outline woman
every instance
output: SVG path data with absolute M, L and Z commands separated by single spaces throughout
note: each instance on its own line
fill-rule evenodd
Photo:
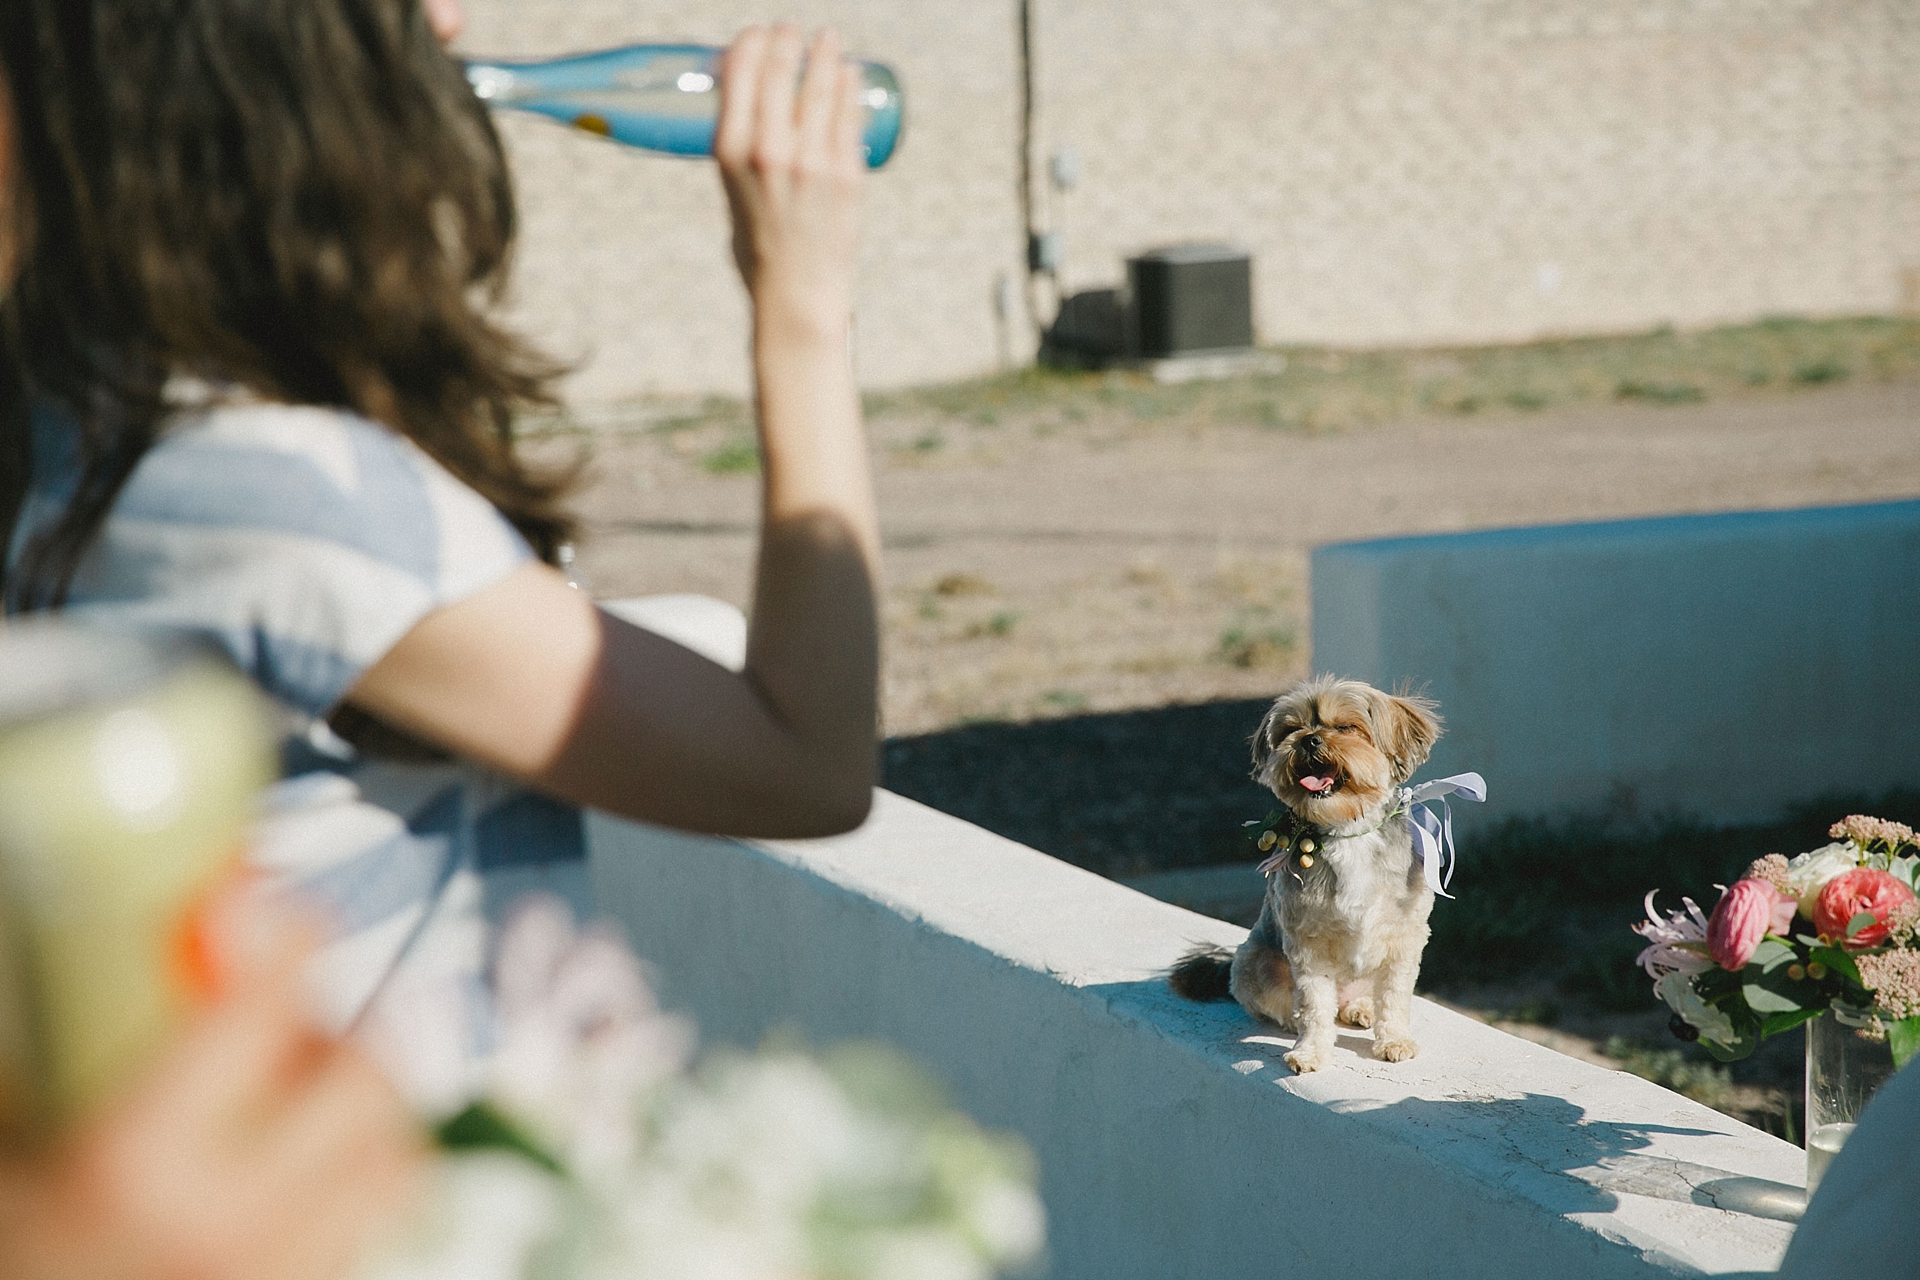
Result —
M 805 49 L 795 28 L 748 29 L 727 52 L 716 154 L 732 213 L 734 254 L 753 305 L 752 340 L 763 462 L 763 523 L 745 670 L 736 673 L 599 611 L 548 564 L 567 534 L 562 477 L 535 472 L 512 454 L 513 414 L 545 401 L 552 368 L 494 323 L 484 303 L 500 289 L 513 230 L 510 189 L 492 124 L 435 38 L 449 26 L 447 1 L 280 0 L 17 0 L 0 10 L 0 49 L 15 108 L 17 194 L 0 251 L 17 276 L 0 318 L 0 510 L 12 531 L 3 580 L 9 611 L 57 608 L 85 622 L 189 632 L 217 642 L 296 717 L 262 863 L 325 902 L 339 933 L 324 957 L 329 1015 L 338 1026 L 366 1017 L 383 989 L 479 975 L 484 873 L 514 863 L 580 856 L 579 805 L 698 831 L 799 837 L 849 829 L 867 812 L 874 765 L 877 537 L 848 349 L 862 165 L 857 75 L 830 34 Z

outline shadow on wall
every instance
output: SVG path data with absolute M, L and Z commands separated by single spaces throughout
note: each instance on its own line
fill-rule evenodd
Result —
M 1101 875 L 1119 878 L 1166 870 L 1258 861 L 1242 836 L 1241 824 L 1270 810 L 1274 798 L 1249 778 L 1248 740 L 1269 704 L 1264 699 L 1228 701 L 1030 722 L 978 724 L 925 735 L 891 739 L 884 746 L 884 787 Z M 1484 888 L 1537 886 L 1563 899 L 1637 903 L 1648 887 L 1703 895 L 1765 852 L 1798 852 L 1825 844 L 1827 825 L 1853 811 L 1920 824 L 1920 788 L 1835 793 L 1789 805 L 1771 821 L 1721 825 L 1677 809 L 1646 811 L 1620 796 L 1611 804 L 1532 818 L 1501 814 L 1498 776 L 1491 778 L 1490 823 L 1464 837 L 1460 875 Z
M 1722 1208 L 1764 1217 L 1794 1221 L 1804 1198 L 1801 1188 L 1673 1157 L 1668 1139 L 1710 1137 L 1715 1130 L 1657 1123 L 1593 1120 L 1582 1106 L 1554 1093 L 1528 1091 L 1505 1097 L 1459 1098 L 1408 1097 L 1392 1102 L 1360 1098 L 1326 1102 L 1328 1110 L 1370 1127 L 1390 1142 L 1429 1149 L 1439 1144 L 1459 1151 L 1482 1145 L 1502 1153 L 1502 1179 L 1512 1180 L 1515 1161 L 1544 1175 L 1523 1190 L 1528 1197 L 1562 1214 L 1611 1212 L 1624 1194 Z M 1232 1037 L 1246 1057 L 1232 1068 L 1243 1077 L 1285 1087 L 1296 1078 L 1282 1060 L 1295 1041 L 1292 1034 L 1256 1021 L 1231 1004 L 1198 1007 L 1172 996 L 1163 979 L 1096 984 L 1083 988 L 1125 1019 L 1152 1024 L 1177 1039 L 1203 1040 Z M 1371 1036 L 1342 1028 L 1337 1050 L 1363 1068 L 1370 1060 Z
M 1246 861 L 1253 855 L 1241 836 L 1241 822 L 1261 817 L 1274 803 L 1270 794 L 1249 779 L 1249 739 L 1269 704 L 1266 700 L 1244 700 L 1065 718 L 1032 723 L 974 725 L 922 736 L 889 740 L 884 749 L 884 787 L 1104 876 L 1119 877 L 1172 868 Z
M 1269 810 L 1273 797 L 1248 779 L 1247 740 L 1268 704 L 1255 699 L 1023 723 L 977 725 L 886 743 L 885 787 L 1098 874 L 1140 884 L 1156 873 L 1237 864 L 1232 902 L 1204 902 L 1160 888 L 1148 892 L 1247 925 L 1258 910 L 1258 879 L 1247 867 L 1258 858 L 1244 841 L 1240 824 Z M 1628 929 L 1643 916 L 1643 895 L 1656 888 L 1665 907 L 1689 894 L 1710 908 L 1718 885 L 1736 880 L 1752 860 L 1768 853 L 1798 853 L 1827 843 L 1830 823 L 1858 811 L 1920 826 L 1920 788 L 1829 795 L 1789 806 L 1769 822 L 1722 826 L 1679 811 L 1648 812 L 1624 803 L 1530 819 L 1497 813 L 1502 778 L 1489 778 L 1494 822 L 1461 835 L 1455 899 L 1436 903 L 1422 989 L 1444 991 L 1531 973 L 1601 1010 L 1649 1008 L 1648 982 L 1633 960 L 1645 943 Z

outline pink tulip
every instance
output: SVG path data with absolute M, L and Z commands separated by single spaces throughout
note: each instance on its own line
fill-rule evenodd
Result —
M 1784 938 L 1790 936 L 1792 923 L 1798 912 L 1798 898 L 1791 893 L 1777 892 L 1777 899 L 1774 905 L 1772 917 L 1768 931 L 1769 935 Z
M 1737 971 L 1748 964 L 1761 940 L 1771 932 L 1784 932 L 1790 925 L 1795 899 L 1781 893 L 1766 881 L 1745 878 L 1729 887 L 1716 905 L 1708 922 L 1707 937 L 1709 951 L 1716 964 L 1729 971 Z M 1778 919 L 1784 910 L 1785 921 Z
M 1888 872 L 1867 868 L 1860 868 L 1837 875 L 1820 890 L 1812 918 L 1819 933 L 1853 949 L 1873 947 L 1885 942 L 1890 931 L 1889 918 L 1895 907 L 1915 903 L 1915 894 L 1903 882 Z M 1872 915 L 1874 921 L 1848 938 L 1847 930 L 1852 918 L 1861 913 Z

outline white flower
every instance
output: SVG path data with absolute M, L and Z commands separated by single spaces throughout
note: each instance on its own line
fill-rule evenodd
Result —
M 1833 878 L 1860 865 L 1859 850 L 1851 843 L 1837 842 L 1802 854 L 1790 860 L 1787 868 L 1788 890 L 1799 898 L 1799 913 L 1812 920 L 1819 891 Z
M 873 1280 L 991 1280 L 994 1271 L 950 1234 L 940 1231 L 923 1230 L 900 1232 L 882 1244 L 869 1273 Z
M 1021 1265 L 1039 1255 L 1045 1239 L 1045 1213 L 1040 1201 L 1030 1188 L 1009 1181 L 993 1181 L 980 1188 L 966 1206 L 967 1221 L 995 1261 L 1004 1264 Z
M 477 1097 L 483 1087 L 482 1070 L 473 1053 L 474 1028 L 470 1013 L 473 1004 L 468 982 L 456 974 L 428 970 L 420 974 L 397 973 L 367 1009 L 354 1035 L 417 1113 L 432 1120 L 454 1115 Z
M 560 1146 L 581 1171 L 617 1168 L 631 1160 L 636 1132 L 635 1107 L 642 1093 L 676 1073 L 686 1062 L 696 1038 L 689 1023 L 660 1013 L 631 953 L 620 940 L 593 928 L 576 933 L 567 906 L 557 898 L 534 896 L 517 905 L 502 934 L 494 966 L 498 1041 L 489 1072 L 489 1093 Z
M 788 1209 L 746 1203 L 724 1180 L 711 1182 L 689 1177 L 684 1169 L 643 1169 L 607 1209 L 610 1228 L 600 1250 L 581 1271 L 581 1280 L 640 1280 L 655 1276 L 675 1280 L 787 1280 L 806 1273 L 807 1256 L 803 1221 Z
M 410 1220 L 408 1233 L 388 1246 L 356 1272 L 356 1280 L 519 1280 L 528 1274 L 533 1256 L 562 1223 L 564 1196 L 558 1181 L 526 1160 L 492 1152 L 446 1157 L 437 1164 L 421 1210 Z
M 1660 978 L 1655 984 L 1655 992 L 1685 1021 L 1699 1032 L 1701 1040 L 1728 1047 L 1737 1039 L 1737 1033 L 1729 1016 L 1721 1010 L 1702 1001 L 1693 987 L 1690 975 L 1676 970 Z
M 1707 950 L 1707 920 L 1693 899 L 1683 897 L 1684 911 L 1672 911 L 1662 920 L 1654 904 L 1655 890 L 1646 894 L 1645 907 L 1648 919 L 1632 928 L 1650 943 L 1635 960 L 1646 969 L 1649 976 L 1658 980 L 1671 973 L 1694 974 L 1714 967 Z
M 833 1172 L 845 1162 L 853 1138 L 854 1122 L 846 1097 L 826 1074 L 805 1058 L 783 1055 L 768 1059 L 727 1058 L 705 1073 L 704 1088 L 680 1098 L 665 1116 L 652 1155 L 674 1168 L 683 1170 L 712 1185 L 724 1184 L 740 1204 L 796 1213 L 815 1202 Z
M 374 1038 L 425 1084 L 411 1091 L 446 1115 L 463 1094 L 480 1099 L 504 1135 L 516 1131 L 566 1171 L 558 1178 L 535 1161 L 501 1151 L 444 1155 L 431 1202 L 412 1233 L 355 1280 L 787 1280 L 817 1273 L 847 1280 L 990 1280 L 997 1270 L 1039 1256 L 1046 1225 L 1024 1149 L 950 1112 L 929 1084 L 884 1050 L 843 1048 L 823 1062 L 799 1051 L 721 1052 L 690 1073 L 691 1028 L 657 1009 L 633 955 L 610 933 L 576 930 L 565 905 L 549 898 L 520 906 L 504 929 L 494 967 L 493 1056 L 464 1080 L 447 1059 L 459 1041 L 435 1007 L 461 1004 L 430 985 L 395 990 Z

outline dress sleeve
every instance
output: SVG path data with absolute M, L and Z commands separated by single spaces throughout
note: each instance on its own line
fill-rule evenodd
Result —
M 174 426 L 143 459 L 122 491 L 75 579 L 67 612 L 79 620 L 197 635 L 216 644 L 274 698 L 315 716 L 336 705 L 361 675 L 428 613 L 488 588 L 532 556 L 527 544 L 497 510 L 408 441 L 373 423 L 342 412 L 311 407 L 251 406 L 218 409 Z

